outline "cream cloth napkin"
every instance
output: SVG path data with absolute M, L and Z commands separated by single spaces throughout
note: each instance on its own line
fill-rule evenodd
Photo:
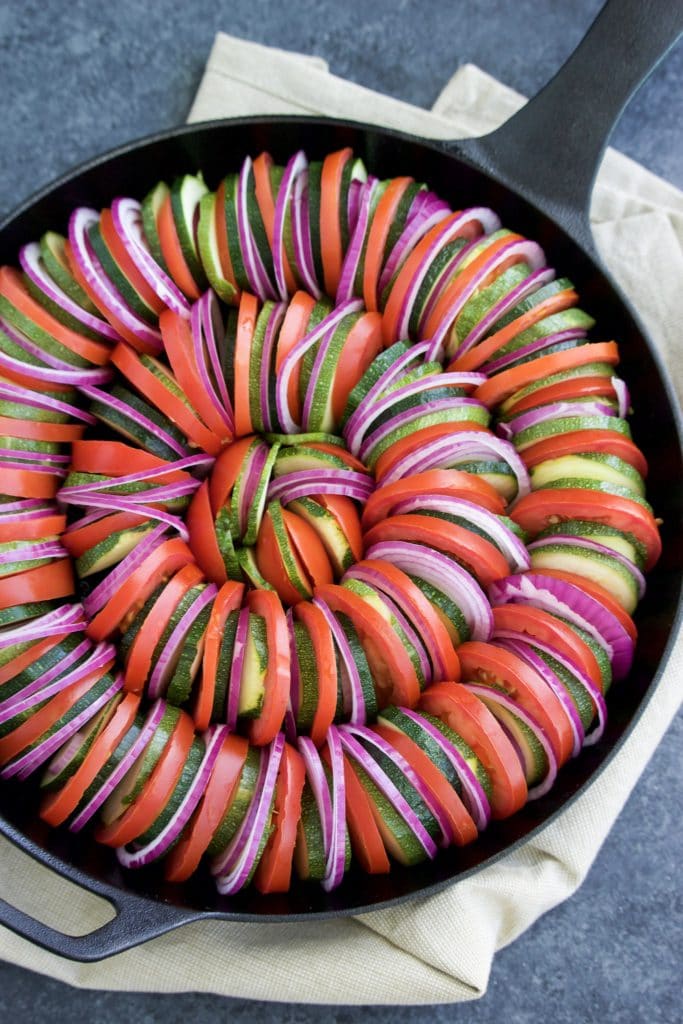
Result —
M 59 959 L 0 928 L 0 957 L 81 987 L 169 992 L 200 991 L 267 1000 L 338 1004 L 433 1004 L 473 999 L 485 993 L 494 953 L 525 931 L 538 917 L 570 896 L 580 886 L 612 825 L 679 706 L 683 645 L 678 641 L 654 697 L 623 749 L 585 794 L 531 842 L 483 872 L 435 896 L 353 919 L 296 925 L 233 924 L 211 921 L 193 924 L 96 965 L 82 965 Z M 323 60 L 249 43 L 219 34 L 190 116 L 191 121 L 250 114 L 305 113 L 369 120 L 437 139 L 482 134 L 496 127 L 523 104 L 523 98 L 471 64 L 461 68 L 449 81 L 430 113 L 332 76 Z M 594 192 L 592 214 L 595 235 L 601 254 L 637 307 L 683 392 L 683 372 L 672 358 L 683 324 L 678 298 L 683 274 L 683 194 L 612 149 L 607 154 Z M 8 901 L 73 934 L 82 934 L 104 923 L 112 913 L 102 902 L 49 873 L 4 840 L 0 845 L 0 890 Z

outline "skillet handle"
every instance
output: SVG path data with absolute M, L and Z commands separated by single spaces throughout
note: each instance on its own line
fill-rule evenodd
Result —
M 454 145 L 459 153 L 539 207 L 588 250 L 594 252 L 588 217 L 593 182 L 611 131 L 629 100 L 683 32 L 683 0 L 608 0 L 575 51 L 554 77 L 533 99 L 497 130 L 481 138 L 465 140 Z
M 107 888 L 106 894 L 98 884 L 81 876 L 79 880 L 83 887 L 107 899 L 117 912 L 115 917 L 96 930 L 83 935 L 68 935 L 44 924 L 0 898 L 0 923 L 18 935 L 56 955 L 83 963 L 97 962 L 166 933 L 192 921 L 212 915 L 159 902 L 140 899 L 137 895 Z

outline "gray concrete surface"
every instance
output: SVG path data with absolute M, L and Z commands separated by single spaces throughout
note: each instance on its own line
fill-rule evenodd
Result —
M 599 0 L 535 0 L 463 0 L 447 3 L 299 0 L 283 6 L 256 0 L 190 0 L 182 5 L 166 0 L 123 0 L 105 7 L 86 0 L 6 0 L 0 8 L 0 94 L 4 99 L 0 153 L 0 214 L 74 164 L 116 144 L 181 122 L 187 113 L 215 32 L 220 29 L 260 41 L 325 56 L 336 73 L 414 103 L 430 105 L 454 67 L 471 60 L 523 92 L 537 91 L 576 44 L 600 6 Z M 551 1021 L 672 1024 L 683 1019 L 680 967 L 683 958 L 681 828 L 683 718 L 679 717 L 651 762 L 578 895 L 548 915 L 495 960 L 488 994 L 479 1003 L 456 1007 L 370 1011 L 259 1004 L 201 996 L 166 997 L 78 991 L 7 965 L 0 965 L 0 1018 L 26 1021 L 91 1019 L 100 1024 L 125 1021 L 203 1024 L 229 1016 L 234 1022 L 331 1020 L 351 1024 L 367 1017 L 402 1024 L 419 1020 L 493 1022 Z M 683 49 L 680 44 L 629 106 L 612 142 L 656 172 L 683 187 L 683 138 L 680 125 Z

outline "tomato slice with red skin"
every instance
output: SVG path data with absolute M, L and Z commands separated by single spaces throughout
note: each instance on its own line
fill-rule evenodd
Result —
M 235 433 L 238 438 L 253 433 L 253 426 L 250 408 L 250 398 L 249 375 L 252 344 L 259 308 L 258 298 L 243 291 L 239 303 L 234 354 L 234 409 Z
M 340 203 L 341 197 L 341 187 L 344 168 L 347 162 L 353 158 L 353 151 L 347 147 L 326 156 L 322 164 L 320 206 L 320 240 L 325 290 L 329 296 L 335 297 L 340 278 L 344 254 L 342 244 Z
M 143 508 L 139 514 L 125 512 L 109 514 L 83 527 L 62 533 L 60 541 L 73 558 L 79 558 L 98 543 L 111 537 L 113 533 L 138 526 L 149 518 L 147 510 Z
M 65 557 L 5 578 L 0 580 L 0 611 L 17 605 L 37 603 L 66 597 L 74 593 L 75 587 L 72 565 L 70 559 Z
M 254 177 L 256 199 L 264 226 L 269 246 L 273 249 L 276 198 L 272 188 L 271 169 L 274 161 L 268 152 L 262 152 L 253 162 L 252 166 Z M 296 291 L 296 281 L 286 253 L 283 240 L 281 254 L 287 291 L 290 295 Z
M 248 751 L 248 741 L 243 737 L 233 734 L 225 739 L 219 752 L 202 799 L 189 824 L 165 860 L 164 872 L 166 880 L 173 883 L 186 881 L 196 870 L 215 833 L 231 803 L 239 782 Z
M 580 430 L 565 433 L 539 441 L 528 447 L 520 454 L 527 468 L 531 469 L 542 462 L 567 455 L 594 454 L 606 454 L 620 457 L 638 471 L 643 478 L 647 477 L 648 465 L 643 454 L 631 439 L 612 431 L 600 430 Z
M 256 543 L 256 559 L 259 570 L 263 576 L 275 589 L 283 602 L 289 605 L 295 605 L 302 600 L 312 595 L 312 586 L 302 563 L 292 545 L 290 554 L 297 564 L 300 580 L 307 588 L 307 595 L 302 594 L 290 580 L 280 548 L 280 543 L 276 533 L 270 511 L 266 508 L 259 530 Z
M 528 605 L 510 603 L 503 605 L 492 607 L 494 626 L 493 640 L 497 638 L 498 631 L 510 631 L 521 634 L 530 644 L 536 642 L 549 646 L 574 663 L 602 690 L 603 682 L 597 659 L 590 648 L 569 625 L 544 610 Z
M 371 874 L 388 874 L 391 866 L 382 838 L 375 820 L 371 800 L 359 779 L 349 758 L 344 753 L 344 772 L 346 796 L 346 818 L 353 854 L 365 872 Z M 323 747 L 322 756 L 326 763 L 330 764 L 328 749 Z
M 132 259 L 125 244 L 116 230 L 111 209 L 107 208 L 102 210 L 100 214 L 99 227 L 104 242 L 112 257 L 125 277 L 147 306 L 158 315 L 166 308 L 164 302 L 151 287 Z
M 459 421 L 431 425 L 420 429 L 398 440 L 379 456 L 375 466 L 375 477 L 379 486 L 385 477 L 401 459 L 422 449 L 426 445 L 438 439 L 464 432 L 482 432 L 489 433 L 489 429 L 477 421 Z
M 356 507 L 352 499 L 339 495 L 319 494 L 313 498 L 335 517 L 346 537 L 355 562 L 362 558 L 363 546 L 361 523 Z
M 592 580 L 566 571 L 548 568 L 541 571 L 540 575 L 552 577 L 574 585 L 596 600 L 619 621 L 635 644 L 637 640 L 637 629 L 632 619 L 610 592 Z
M 521 762 L 514 748 L 497 720 L 484 704 L 459 683 L 443 682 L 432 685 L 420 698 L 419 709 L 440 718 L 465 740 L 479 758 L 489 774 L 492 786 L 491 808 L 494 819 L 503 819 L 513 814 L 524 806 L 527 796 L 527 786 Z
M 312 642 L 317 669 L 318 701 L 310 731 L 310 738 L 317 747 L 323 747 L 328 730 L 333 723 L 336 711 L 337 695 L 337 669 L 334 643 L 331 631 L 323 613 L 317 606 L 308 602 L 299 602 L 294 608 L 294 617 L 307 628 Z
M 394 507 L 404 500 L 420 495 L 446 495 L 471 501 L 496 514 L 504 514 L 505 504 L 502 498 L 489 482 L 472 474 L 453 469 L 446 470 L 430 470 L 403 478 L 391 484 L 378 487 L 370 496 L 363 510 L 362 519 L 363 528 L 367 530 L 379 522 L 390 516 Z
M 188 299 L 197 300 L 201 297 L 201 292 L 190 271 L 184 256 L 173 217 L 171 196 L 170 191 L 161 204 L 157 217 L 157 229 L 161 251 L 169 271 L 175 283 Z
M 288 703 L 290 683 L 290 658 L 289 635 L 286 617 L 281 601 L 275 592 L 263 590 L 250 590 L 247 595 L 247 604 L 251 612 L 263 616 L 265 620 L 268 652 L 268 660 L 263 707 L 259 716 L 249 722 L 248 733 L 250 741 L 254 746 L 262 746 L 272 742 L 282 727 Z
M 105 665 L 93 671 L 57 694 L 36 711 L 9 734 L 0 739 L 0 765 L 4 765 L 22 752 L 46 733 L 111 669 L 114 664 L 113 660 Z
M 319 586 L 333 581 L 334 576 L 330 562 L 324 547 L 315 529 L 307 522 L 293 512 L 283 507 L 282 514 L 284 523 L 293 548 L 300 560 L 313 587 Z
M 47 796 L 40 806 L 40 817 L 53 827 L 58 827 L 75 810 L 86 791 L 133 723 L 140 701 L 139 695 L 127 694 L 120 703 L 100 734 L 96 739 L 76 771 L 58 791 Z
M 509 405 L 506 403 L 504 410 L 506 416 L 511 418 L 516 415 L 546 404 L 583 398 L 597 398 L 602 397 L 610 399 L 617 399 L 611 377 L 603 375 L 597 376 L 577 376 L 555 382 L 539 388 L 528 394 L 520 397 L 515 402 L 513 395 Z
M 219 585 L 227 581 L 227 572 L 218 544 L 213 515 L 209 499 L 209 483 L 205 480 L 193 496 L 187 511 L 185 521 L 189 534 L 189 545 L 195 558 L 209 580 Z
M 154 480 L 158 483 L 170 483 L 183 481 L 189 478 L 190 474 L 183 470 L 176 470 L 173 463 L 140 449 L 119 441 L 99 440 L 79 440 L 72 443 L 70 471 L 97 474 L 117 478 L 123 476 L 168 467 L 168 471 Z
M 464 527 L 439 519 L 417 514 L 399 514 L 376 524 L 364 535 L 366 549 L 382 541 L 403 540 L 425 544 L 454 558 L 469 570 L 484 588 L 497 580 L 510 574 L 510 568 L 505 558 L 494 544 Z
M 109 825 L 99 827 L 95 833 L 96 841 L 112 847 L 124 846 L 132 842 L 152 826 L 167 804 L 179 780 L 194 738 L 193 720 L 182 710 L 177 724 L 151 774 L 137 797 L 121 816 Z
M 212 511 L 215 516 L 228 501 L 246 455 L 254 440 L 254 436 L 246 436 L 238 439 L 224 448 L 217 458 L 212 468 L 209 486 L 209 491 Z
M 392 703 L 413 708 L 419 699 L 420 687 L 416 672 L 408 653 L 388 625 L 384 617 L 357 594 L 339 585 L 329 584 L 316 589 L 315 596 L 320 598 L 335 612 L 340 612 L 348 616 L 356 630 L 368 660 L 380 708 Z
M 286 742 L 276 782 L 273 818 L 275 829 L 267 843 L 253 879 L 254 886 L 263 894 L 287 892 L 290 886 L 294 851 L 297 835 L 297 828 L 301 815 L 301 801 L 306 775 L 303 758 L 295 748 Z
M 68 634 L 61 634 L 36 641 L 27 649 L 21 652 L 0 668 L 0 686 L 12 679 L 42 657 L 65 639 Z M 0 688 L 0 701 L 2 698 L 2 692 Z
M 503 371 L 491 377 L 476 389 L 475 397 L 490 408 L 496 407 L 528 384 L 545 379 L 555 374 L 594 362 L 616 365 L 619 361 L 618 345 L 613 341 L 590 343 L 545 355 Z
M 359 567 L 371 570 L 376 575 L 400 591 L 403 597 L 401 604 L 405 614 L 423 641 L 431 662 L 434 667 L 434 680 L 438 679 L 437 667 L 440 661 L 446 670 L 440 678 L 456 680 L 460 678 L 460 666 L 458 657 L 445 626 L 432 604 L 406 573 L 386 561 L 378 559 L 366 559 L 359 563 Z M 432 652 L 437 652 L 438 656 L 432 658 Z M 382 584 L 378 582 L 380 589 Z
M 458 846 L 463 846 L 475 840 L 479 834 L 474 822 L 457 793 L 446 778 L 425 752 L 411 739 L 400 730 L 378 723 L 372 727 L 376 733 L 393 747 L 404 758 L 427 787 L 432 796 L 444 813 L 451 831 L 451 841 Z
M 345 341 L 336 366 L 332 387 L 332 413 L 335 423 L 339 424 L 351 392 L 358 383 L 374 359 L 383 348 L 382 327 L 382 318 L 378 312 L 369 312 L 361 315 L 349 332 Z
M 501 688 L 531 716 L 545 732 L 560 765 L 565 763 L 572 755 L 574 744 L 573 731 L 568 717 L 559 698 L 536 671 L 519 657 L 491 643 L 468 641 L 458 648 L 463 682 L 477 682 Z
M 0 415 L 0 434 L 4 437 L 20 438 L 30 440 L 60 443 L 71 443 L 81 438 L 85 429 L 85 425 L 45 422 L 28 419 L 17 419 Z
M 278 373 L 286 357 L 298 342 L 306 335 L 312 311 L 316 303 L 313 297 L 302 291 L 297 291 L 293 296 L 289 304 L 280 328 L 277 343 L 275 363 L 276 374 Z M 296 423 L 301 422 L 302 410 L 302 402 L 300 392 L 300 379 L 302 364 L 300 359 L 293 368 L 288 382 L 287 399 L 289 410 Z
M 374 212 L 367 240 L 364 263 L 363 292 L 365 306 L 368 311 L 378 311 L 378 282 L 384 262 L 385 249 L 390 230 L 402 198 L 414 179 L 410 177 L 398 177 L 391 180 L 381 197 Z
M 202 572 L 197 565 L 190 563 L 182 568 L 171 578 L 147 615 L 130 649 L 124 672 L 124 686 L 127 691 L 139 693 L 143 690 L 150 670 L 155 649 L 163 632 L 179 602 L 189 589 L 203 580 Z
M 62 478 L 53 472 L 38 472 L 27 469 L 16 469 L 5 463 L 2 467 L 2 493 L 8 496 L 19 498 L 43 498 L 50 499 L 54 498 L 62 484 Z
M 548 526 L 564 521 L 576 519 L 599 522 L 635 536 L 646 548 L 646 570 L 653 568 L 661 554 L 661 539 L 656 521 L 650 512 L 640 504 L 628 498 L 588 488 L 561 488 L 543 489 L 529 493 L 518 501 L 511 512 L 511 518 L 534 537 Z
M 3 523 L 1 514 L 0 518 L 0 543 L 4 542 L 24 540 L 34 540 L 54 536 L 60 536 L 60 541 L 65 541 L 62 535 L 66 525 L 66 516 L 53 514 L 49 514 L 33 519 L 26 518 L 7 523 Z
M 332 455 L 344 462 L 349 468 L 359 472 L 368 473 L 367 467 L 346 449 L 341 446 L 326 442 L 316 442 L 307 443 L 306 448 L 312 449 Z
M 210 724 L 216 685 L 216 677 L 225 625 L 229 615 L 241 607 L 245 589 L 243 584 L 229 580 L 221 587 L 213 603 L 206 632 L 201 674 L 193 714 L 196 727 L 199 731 L 204 731 Z
M 160 583 L 185 565 L 194 561 L 191 550 L 180 538 L 173 538 L 165 541 L 152 551 L 137 569 L 132 572 L 101 610 L 93 617 L 86 629 L 87 635 L 98 643 L 109 637 L 142 608 L 147 600 Z

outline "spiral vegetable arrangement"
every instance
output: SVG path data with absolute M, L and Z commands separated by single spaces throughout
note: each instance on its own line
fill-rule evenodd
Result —
M 637 634 L 631 617 L 660 552 L 658 525 L 644 496 L 645 460 L 629 434 L 627 386 L 615 374 L 617 344 L 588 338 L 594 325 L 569 281 L 555 276 L 538 245 L 504 229 L 489 208 L 452 212 L 443 200 L 406 176 L 379 182 L 347 148 L 310 164 L 302 151 L 281 168 L 265 152 L 209 191 L 200 175 L 160 184 L 142 201 L 117 197 L 107 210 L 75 209 L 65 238 L 51 231 L 19 252 L 20 269 L 0 268 L 0 393 L 2 501 L 0 505 L 0 777 L 26 779 L 42 767 L 43 820 L 78 831 L 96 820 L 95 834 L 130 869 L 161 860 L 168 881 L 187 880 L 206 855 L 220 893 L 231 894 L 252 882 L 264 893 L 287 891 L 293 874 L 336 888 L 353 859 L 366 872 L 387 872 L 391 858 L 409 865 L 474 840 L 480 830 L 549 790 L 563 764 L 604 733 L 608 686 L 628 674 Z

